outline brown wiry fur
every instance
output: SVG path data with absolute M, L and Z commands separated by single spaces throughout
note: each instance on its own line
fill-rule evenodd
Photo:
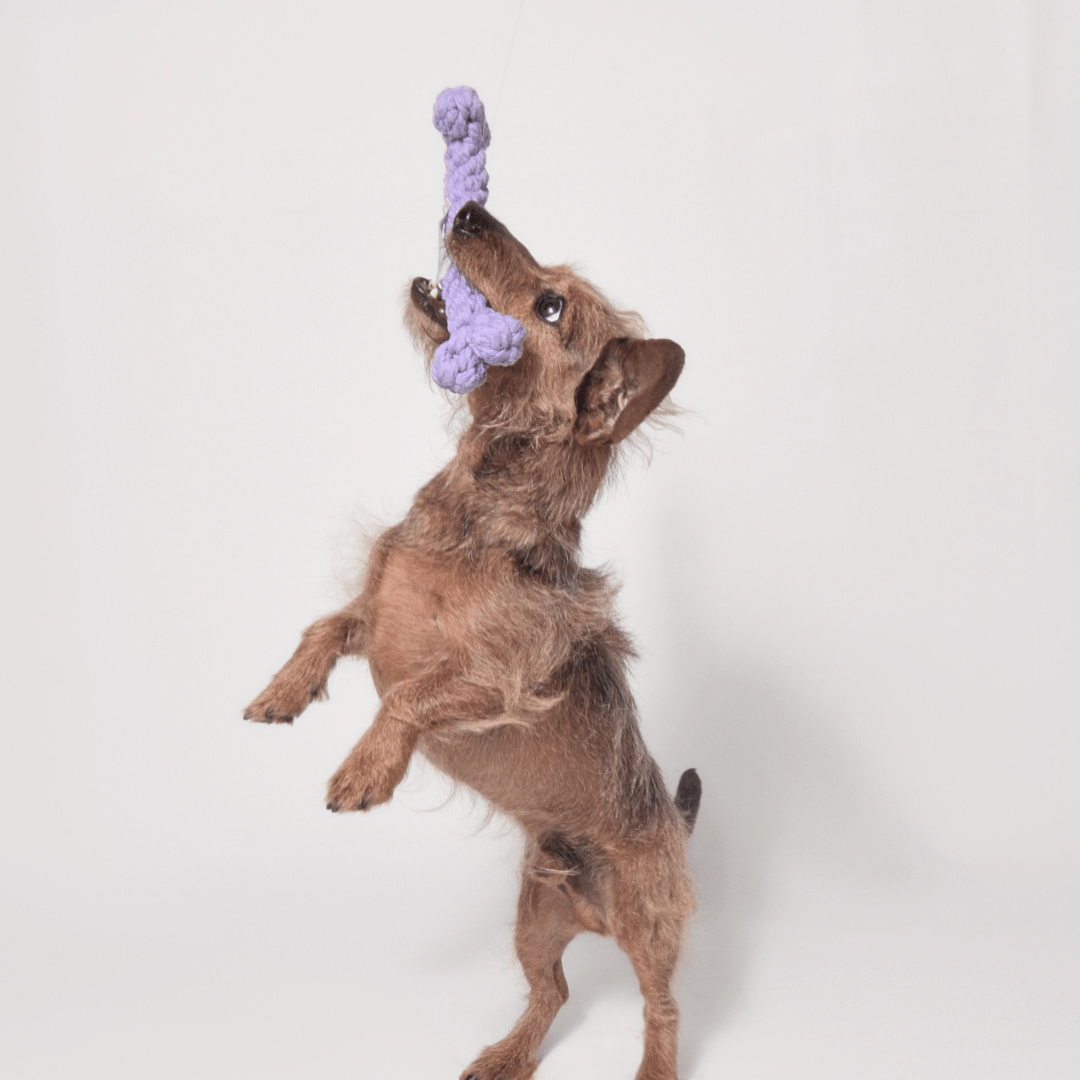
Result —
M 625 671 L 634 649 L 614 619 L 612 583 L 578 561 L 581 523 L 615 461 L 619 443 L 666 398 L 682 367 L 683 353 L 673 342 L 644 339 L 635 317 L 615 311 L 594 287 L 566 267 L 541 267 L 505 227 L 472 202 L 458 214 L 447 245 L 453 259 L 496 309 L 514 316 L 528 329 L 524 353 L 513 367 L 494 367 L 467 399 L 471 417 L 453 460 L 419 492 L 407 517 L 375 541 L 362 593 L 341 611 L 309 626 L 295 654 L 244 714 L 250 720 L 287 723 L 325 693 L 328 676 L 339 656 L 366 656 L 382 703 L 373 722 L 329 783 L 328 806 L 333 811 L 364 810 L 390 799 L 416 751 L 519 823 L 527 838 L 515 946 L 531 988 L 526 1009 L 509 1036 L 484 1050 L 463 1074 L 464 1080 L 524 1080 L 534 1074 L 540 1043 L 568 993 L 560 959 L 565 946 L 582 929 L 613 936 L 633 962 L 645 1001 L 645 1049 L 637 1080 L 676 1080 L 677 1009 L 670 987 L 684 923 L 694 907 L 684 854 L 701 791 L 695 772 L 687 770 L 673 802 L 641 737 Z M 409 327 L 429 358 L 447 334 L 441 306 L 418 278 L 411 290 Z M 539 316 L 536 303 L 546 293 L 563 299 L 562 315 L 554 326 Z

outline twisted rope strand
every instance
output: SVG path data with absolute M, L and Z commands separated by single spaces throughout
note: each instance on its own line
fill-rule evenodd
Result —
M 512 365 L 522 354 L 526 332 L 518 321 L 491 308 L 482 294 L 469 283 L 456 265 L 451 264 L 441 283 L 450 338 L 436 349 L 431 371 L 437 385 L 456 393 L 469 393 L 485 380 L 487 365 Z M 459 210 L 470 200 L 484 206 L 488 196 L 488 174 L 486 168 L 486 151 L 491 137 L 482 102 L 471 87 L 445 89 L 436 100 L 433 121 L 446 143 L 444 191 L 448 206 L 442 225 L 443 236 L 449 232 Z

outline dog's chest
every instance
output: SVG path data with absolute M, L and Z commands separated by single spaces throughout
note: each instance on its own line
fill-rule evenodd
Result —
M 407 546 L 391 551 L 371 605 L 373 615 L 368 657 L 379 693 L 401 680 L 415 677 L 446 664 L 492 675 L 503 669 L 533 685 L 541 685 L 568 656 L 578 641 L 603 631 L 612 619 L 608 589 L 596 587 L 596 575 L 588 575 L 578 587 L 553 589 L 520 568 L 512 557 L 491 556 L 478 566 L 463 558 L 430 555 Z

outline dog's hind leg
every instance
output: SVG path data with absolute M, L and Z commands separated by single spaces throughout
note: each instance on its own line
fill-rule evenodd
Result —
M 678 1008 L 671 989 L 685 923 L 693 909 L 693 899 L 684 863 L 656 850 L 651 857 L 636 860 L 629 873 L 623 873 L 608 921 L 615 939 L 631 960 L 644 1000 L 645 1033 L 643 1058 L 635 1080 L 677 1080 L 677 1048 Z
M 538 1063 L 537 1055 L 542 1041 L 559 1009 L 568 998 L 568 990 L 562 967 L 561 957 L 568 943 L 583 928 L 577 919 L 565 886 L 560 887 L 536 878 L 533 867 L 527 867 L 518 904 L 515 947 L 530 987 L 526 1009 L 508 1036 L 484 1050 L 462 1075 L 462 1080 L 526 1080 L 533 1075 Z
M 244 719 L 272 723 L 290 723 L 313 701 L 325 698 L 327 680 L 338 659 L 346 655 L 363 656 L 365 647 L 365 625 L 360 617 L 347 609 L 317 621 L 307 628 L 296 651 L 267 687 L 244 711 Z

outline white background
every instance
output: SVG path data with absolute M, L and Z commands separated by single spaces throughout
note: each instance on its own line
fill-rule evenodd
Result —
M 376 703 L 363 665 L 343 665 L 322 704 L 289 729 L 246 726 L 239 713 L 291 651 L 303 626 L 339 602 L 362 524 L 392 521 L 450 452 L 444 398 L 430 388 L 399 324 L 406 282 L 433 271 L 443 169 L 431 104 L 445 85 L 474 84 L 492 124 L 490 207 L 546 262 L 570 260 L 686 351 L 680 434 L 660 433 L 650 468 L 635 465 L 589 521 L 587 553 L 623 578 L 622 610 L 643 651 L 634 678 L 647 737 L 670 781 L 694 764 L 706 788 L 692 851 L 701 903 L 681 975 L 684 1078 L 1059 1078 L 1080 1076 L 1080 735 L 1080 7 L 1068 1 L 585 3 L 46 2 L 5 3 L 0 14 L 2 129 L 3 742 L 0 748 L 0 1072 L 4 1077 L 451 1078 L 513 1023 L 523 992 L 510 944 L 518 847 L 514 832 L 416 767 L 392 804 L 366 816 L 329 816 L 323 785 L 365 726 Z M 578 939 L 566 956 L 572 995 L 549 1040 L 540 1078 L 630 1078 L 640 1051 L 640 1000 L 628 965 L 609 941 Z

